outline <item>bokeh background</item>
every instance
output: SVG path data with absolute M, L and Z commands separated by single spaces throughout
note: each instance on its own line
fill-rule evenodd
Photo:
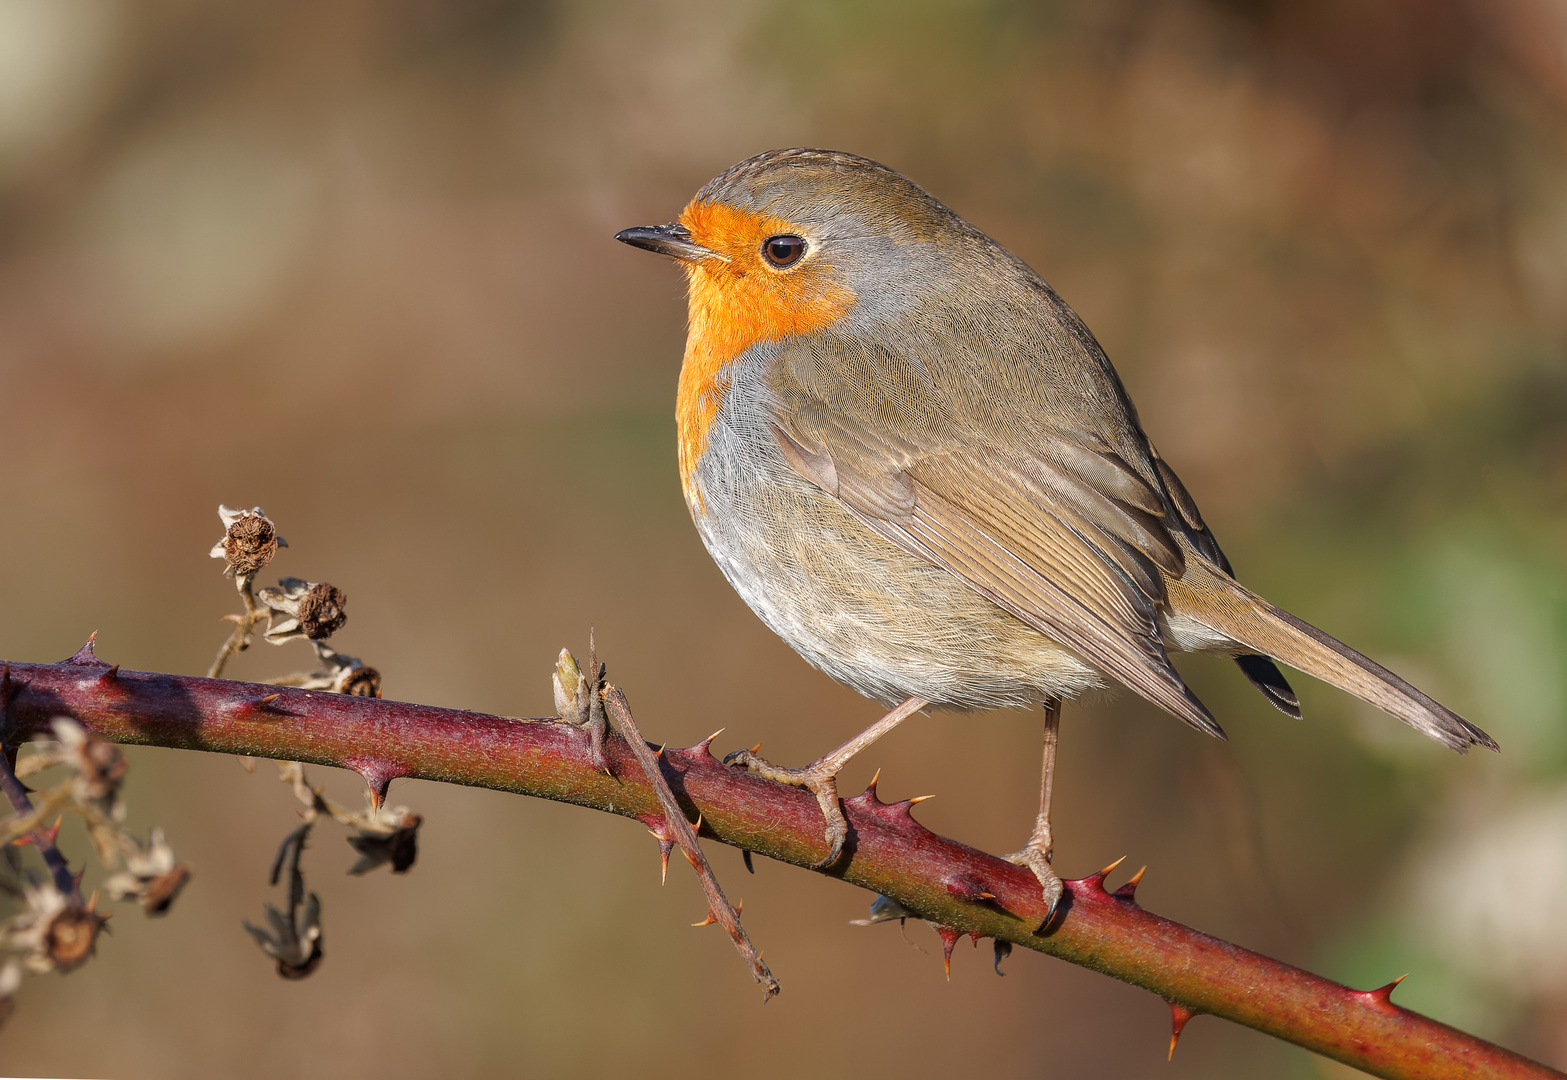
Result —
M 1151 866 L 1140 894 L 1149 908 L 1364 988 L 1409 972 L 1398 1000 L 1567 1068 L 1567 7 L 1558 0 L 1148 0 L 580 3 L 557 0 L 0 0 L 0 656 L 58 660 L 97 629 L 100 655 L 131 668 L 202 673 L 237 601 L 206 550 L 220 534 L 216 505 L 265 506 L 292 544 L 273 568 L 345 588 L 352 618 L 334 643 L 384 670 L 388 697 L 522 715 L 548 714 L 554 652 L 585 647 L 589 624 L 650 737 L 684 744 L 726 725 L 719 749 L 762 741 L 773 760 L 803 763 L 877 715 L 875 707 L 805 666 L 740 604 L 701 549 L 677 491 L 672 406 L 685 307 L 676 269 L 609 239 L 620 227 L 668 221 L 707 178 L 756 151 L 801 144 L 851 149 L 906 172 L 1038 268 L 1094 328 L 1245 581 L 1379 658 L 1493 732 L 1505 750 L 1459 758 L 1345 696 L 1298 677 L 1308 719 L 1280 718 L 1224 662 L 1182 662 L 1232 739 L 1209 741 L 1127 694 L 1068 710 L 1063 739 L 1057 867 L 1078 876 L 1123 855 Z M 273 848 L 297 819 L 287 788 L 226 758 L 133 748 L 127 797 L 135 826 L 162 823 L 195 879 L 166 920 L 123 909 L 92 965 L 28 982 L 0 1044 L 5 1073 L 114 1077 L 860 1075 L 1339 1076 L 1346 1071 L 1245 1030 L 1200 1017 L 1166 1065 L 1167 1010 L 1152 996 L 1038 955 L 1015 954 L 998 980 L 986 952 L 958 951 L 948 983 L 928 927 L 852 927 L 871 897 L 839 883 L 760 860 L 753 879 L 726 848 L 714 860 L 786 990 L 766 1008 L 719 930 L 689 930 L 704 904 L 682 868 L 660 889 L 655 844 L 636 823 L 505 795 L 399 781 L 391 797 L 426 814 L 421 860 L 408 876 L 346 877 L 352 851 L 323 827 L 305 865 L 325 908 L 325 965 L 305 983 L 281 982 L 239 925 L 260 918 Z M 917 718 L 848 769 L 847 792 L 881 766 L 884 795 L 939 794 L 919 814 L 932 828 L 996 852 L 1019 846 L 1036 798 L 1038 713 Z M 301 645 L 248 652 L 231 673 L 259 679 L 306 665 Z M 358 800 L 351 776 L 313 770 L 341 800 Z

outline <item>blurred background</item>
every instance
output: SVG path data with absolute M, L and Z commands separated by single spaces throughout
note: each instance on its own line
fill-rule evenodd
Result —
M 745 2 L 0 0 L 0 656 L 40 662 L 66 657 L 95 629 L 101 657 L 134 669 L 203 673 L 238 602 L 206 549 L 221 535 L 216 505 L 264 506 L 292 545 L 270 569 L 343 587 L 351 618 L 333 644 L 383 670 L 387 697 L 520 715 L 552 713 L 549 672 L 561 645 L 584 651 L 589 625 L 650 738 L 684 745 L 724 725 L 719 751 L 761 741 L 772 760 L 802 764 L 878 715 L 877 708 L 807 667 L 744 608 L 702 550 L 678 493 L 672 416 L 685 304 L 675 268 L 610 240 L 620 227 L 669 221 L 708 177 L 765 148 L 805 144 L 853 150 L 900 169 L 1035 266 L 1093 327 L 1247 584 L 1397 669 L 1496 735 L 1504 752 L 1460 758 L 1349 698 L 1297 676 L 1308 719 L 1276 715 L 1225 662 L 1182 662 L 1232 740 L 1209 741 L 1127 693 L 1067 710 L 1057 806 L 1057 868 L 1076 877 L 1122 856 L 1151 868 L 1139 895 L 1150 909 L 1363 988 L 1409 973 L 1400 1002 L 1567 1068 L 1567 6 L 1559 0 L 1238 0 Z M 226 758 L 133 748 L 126 796 L 137 828 L 161 823 L 195 878 L 166 920 L 123 907 L 93 964 L 26 983 L 0 1049 L 10 1074 L 123 1077 L 448 1076 L 1045 1074 L 1079 1068 L 1122 1077 L 1333 1077 L 1348 1071 L 1224 1022 L 1198 1018 L 1167 1066 L 1168 1011 L 1152 996 L 1043 956 L 1015 954 L 998 980 L 987 953 L 960 949 L 944 982 L 937 937 L 924 925 L 852 927 L 872 897 L 840 883 L 719 848 L 714 863 L 785 990 L 766 1008 L 720 930 L 690 930 L 705 905 L 681 867 L 659 888 L 656 844 L 634 822 L 495 793 L 399 781 L 390 798 L 426 814 L 420 862 L 407 876 L 350 878 L 342 834 L 321 827 L 305 865 L 324 908 L 326 962 L 310 980 L 285 984 L 239 926 L 260 919 L 274 847 L 298 819 L 287 788 Z M 880 767 L 885 797 L 937 793 L 918 813 L 931 828 L 995 852 L 1020 846 L 1036 806 L 1038 713 L 918 717 L 850 766 L 846 793 Z M 255 679 L 309 666 L 301 644 L 253 647 L 229 673 Z M 354 777 L 315 768 L 340 800 L 358 803 Z

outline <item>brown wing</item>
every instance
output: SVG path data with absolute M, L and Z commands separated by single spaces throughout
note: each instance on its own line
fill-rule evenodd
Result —
M 868 424 L 794 387 L 784 396 L 775 431 L 781 451 L 796 471 L 836 497 L 888 541 L 957 575 L 995 603 L 1191 725 L 1222 738 L 1223 732 L 1170 664 L 1159 632 L 1157 613 L 1165 598 L 1162 568 L 1180 574 L 1181 551 L 1150 510 L 1163 504 L 1157 493 L 1109 450 L 1057 442 L 1041 454 L 1000 455 L 926 412 L 927 428 L 917 439 L 898 432 L 896 425 Z

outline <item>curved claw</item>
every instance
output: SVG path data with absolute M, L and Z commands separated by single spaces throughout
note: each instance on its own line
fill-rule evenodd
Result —
M 813 869 L 824 870 L 834 865 L 842 857 L 848 833 L 848 825 L 839 803 L 835 777 L 830 777 L 812 786 L 808 786 L 816 796 L 826 822 L 825 836 L 829 844 L 829 852 L 825 858 L 813 865 Z
M 1037 933 L 1049 925 L 1055 916 L 1064 892 L 1064 884 L 1050 864 L 1050 853 L 1042 848 L 1031 845 L 1022 850 L 1006 857 L 1006 861 L 1029 868 L 1041 885 L 1043 897 L 1046 904 L 1046 914 L 1034 931 Z

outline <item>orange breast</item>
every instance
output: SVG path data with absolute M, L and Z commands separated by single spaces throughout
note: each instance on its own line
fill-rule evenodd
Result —
M 752 345 L 813 331 L 831 325 L 854 305 L 854 292 L 833 277 L 832 268 L 813 251 L 791 270 L 777 271 L 763 262 L 760 249 L 765 239 L 785 232 L 809 236 L 807 230 L 781 219 L 747 212 L 716 202 L 692 202 L 679 217 L 696 242 L 729 260 L 712 259 L 683 263 L 688 284 L 688 335 L 677 395 L 679 459 L 683 490 L 693 514 L 703 513 L 701 498 L 691 477 L 706 448 L 708 432 L 730 385 L 725 367 Z

